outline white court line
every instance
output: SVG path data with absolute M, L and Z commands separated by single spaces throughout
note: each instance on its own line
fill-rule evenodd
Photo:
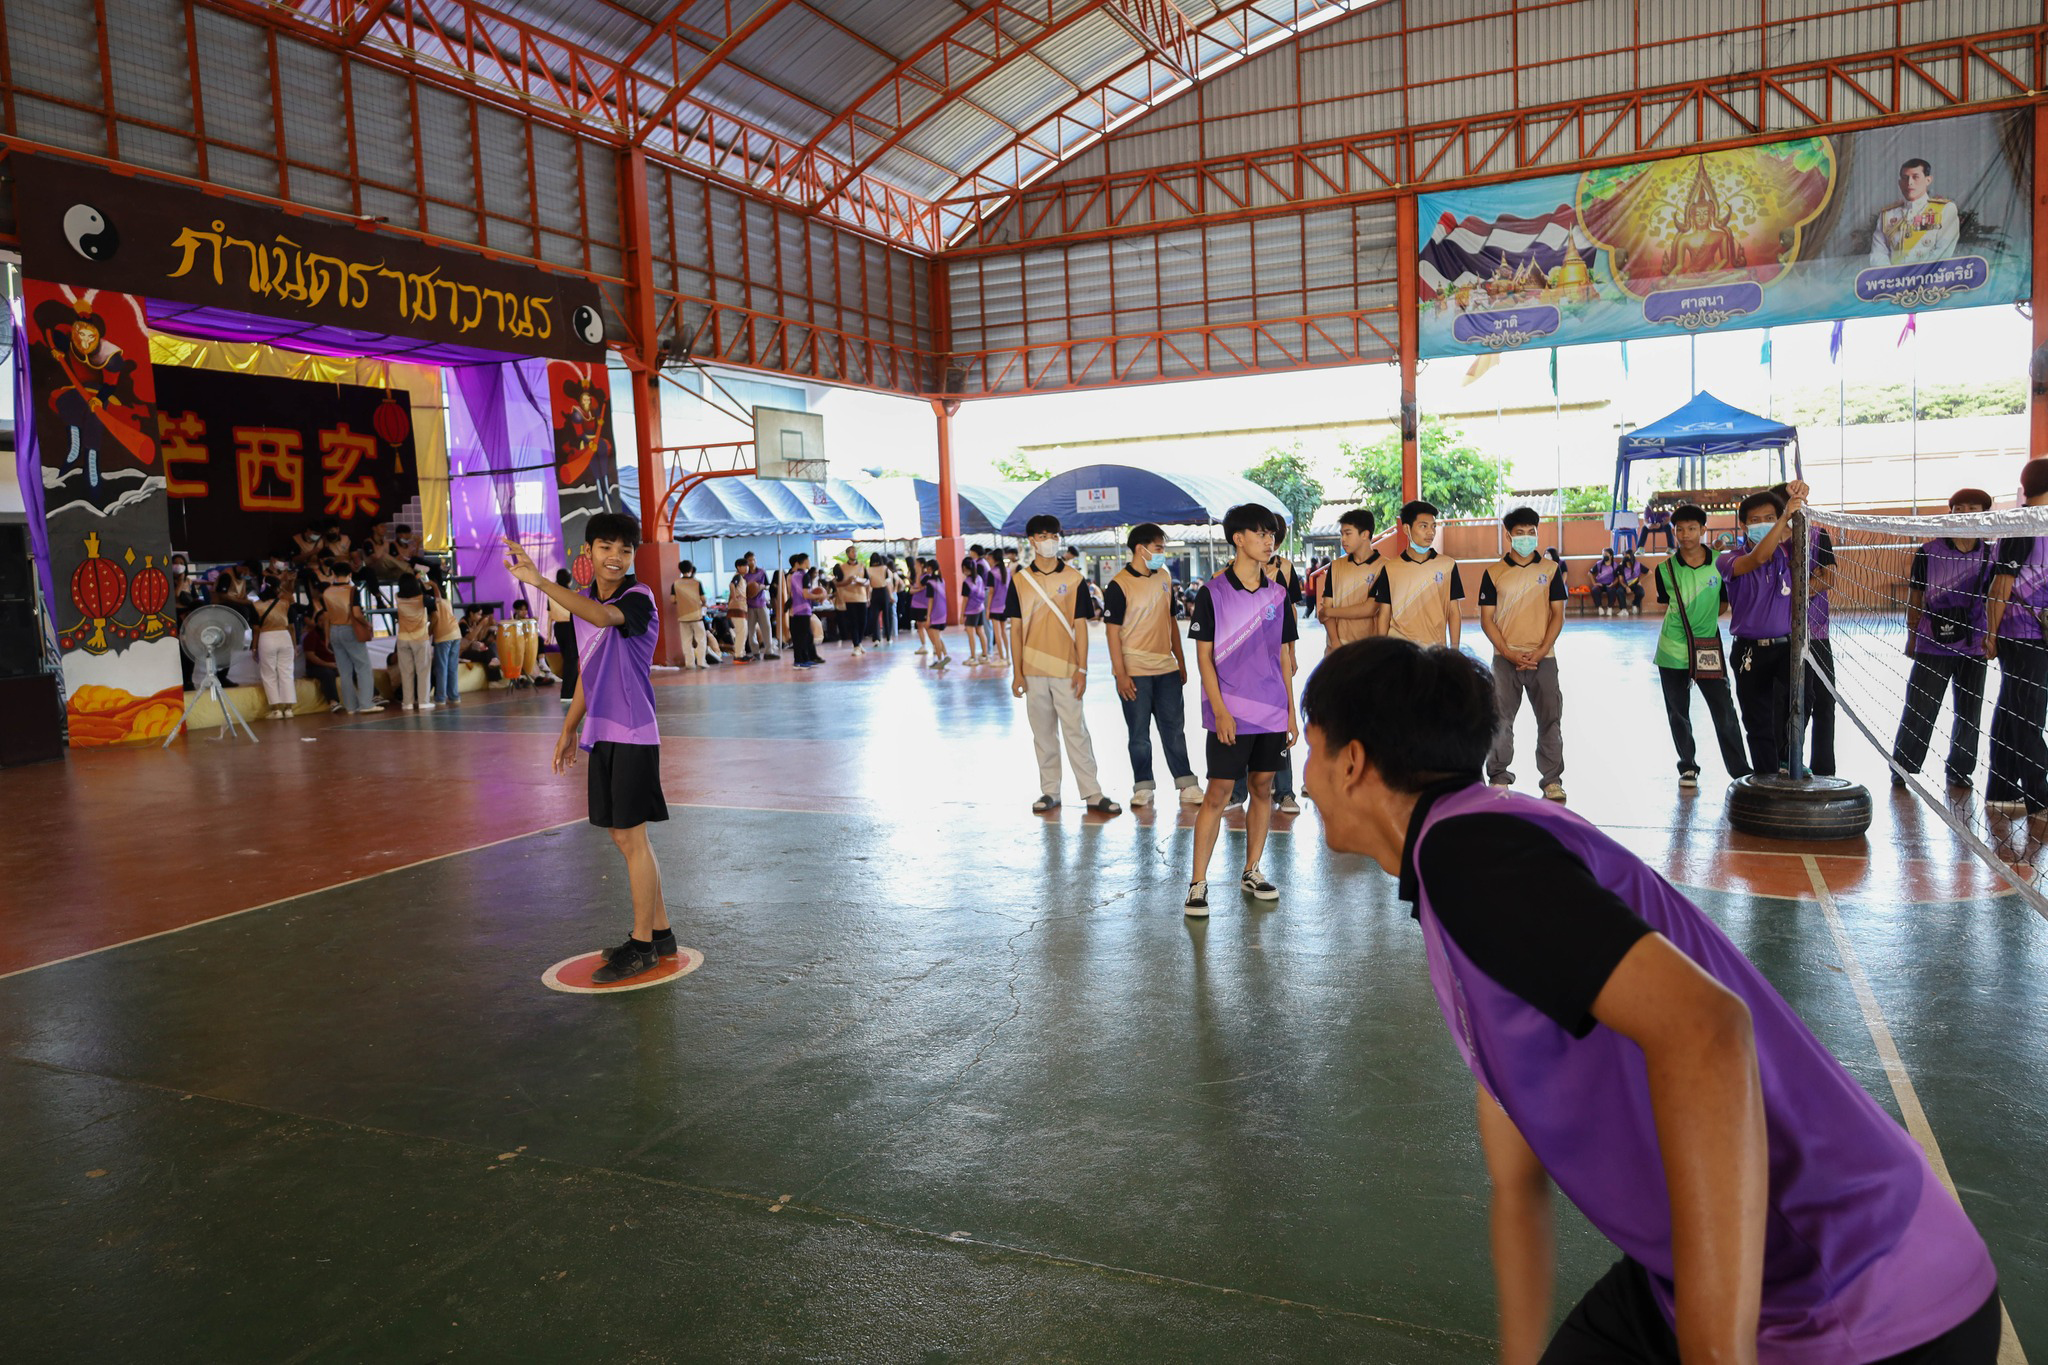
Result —
M 1812 888 L 1843 961 L 1843 965 L 1897 1101 L 1905 1127 L 1925 1151 L 1935 1174 L 1950 1194 L 1960 1200 L 1944 1158 L 1873 991 L 1846 932 L 1835 901 L 1812 854 L 1801 854 Z M 2018 1340 L 2009 1315 L 2001 1301 L 2002 1335 L 1997 1365 L 2027 1365 L 2027 1358 Z

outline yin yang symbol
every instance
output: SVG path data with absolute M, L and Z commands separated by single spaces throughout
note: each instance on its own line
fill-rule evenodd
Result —
M 110 259 L 119 248 L 119 235 L 116 229 L 98 209 L 86 203 L 76 203 L 66 210 L 62 219 L 63 234 L 73 250 L 88 261 L 103 261 Z
M 572 324 L 576 334 L 588 344 L 595 345 L 602 343 L 604 336 L 604 328 L 603 321 L 597 310 L 587 305 L 576 307 L 573 315 Z

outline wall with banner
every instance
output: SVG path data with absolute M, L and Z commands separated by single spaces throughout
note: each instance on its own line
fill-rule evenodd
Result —
M 2016 302 L 2031 296 L 2032 114 L 2016 111 L 1901 124 L 1831 137 L 1811 137 L 1418 197 L 1420 346 L 1423 356 L 1469 354 Z
M 619 472 L 612 420 L 609 378 L 604 363 L 550 362 L 547 378 L 563 551 L 571 560 L 579 582 L 588 585 L 588 557 L 578 557 L 578 550 L 587 540 L 585 525 L 598 512 L 626 510 L 619 488 Z
M 410 394 L 351 385 L 163 366 L 156 367 L 157 405 L 173 541 L 197 561 L 241 561 L 290 551 L 294 534 L 312 523 L 337 523 L 358 543 L 412 501 L 418 491 L 418 461 L 413 447 Z
M 48 549 L 48 597 L 60 655 L 72 746 L 91 747 L 162 736 L 175 726 L 182 707 L 182 681 L 167 565 L 170 551 L 164 472 L 156 440 L 154 377 L 141 299 L 27 278 L 23 285 L 30 413 L 39 459 L 39 485 Z

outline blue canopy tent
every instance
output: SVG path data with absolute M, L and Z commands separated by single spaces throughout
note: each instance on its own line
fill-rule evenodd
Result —
M 853 532 L 883 526 L 883 518 L 870 502 L 842 480 L 828 480 L 822 483 L 785 483 L 742 478 L 716 478 L 697 485 L 684 498 L 675 518 L 674 531 L 678 540 L 757 535 L 850 536 Z
M 1694 488 L 1703 477 L 1706 457 L 1774 449 L 1778 451 L 1781 482 L 1785 477 L 1785 451 L 1791 448 L 1793 475 L 1800 473 L 1797 428 L 1732 406 L 1703 390 L 1677 411 L 1621 436 L 1613 488 L 1613 508 L 1617 513 L 1631 510 L 1628 494 L 1631 465 L 1639 460 L 1676 458 L 1691 464 L 1681 467 L 1680 484 Z
M 1142 469 L 1123 465 L 1091 465 L 1054 476 L 1028 492 L 1001 523 L 1002 534 L 1021 536 L 1030 518 L 1046 513 L 1058 517 L 1065 532 L 1099 530 L 1150 522 L 1164 526 L 1212 524 L 1220 521 L 1229 507 L 1249 502 L 1280 509 L 1278 497 L 1243 477 L 1232 475 L 1204 475 Z
M 1003 524 L 1026 491 L 1025 486 L 1017 484 L 997 485 L 957 484 L 955 490 L 960 502 L 960 534 L 969 536 L 1002 534 Z M 939 535 L 939 485 L 931 480 L 914 479 L 922 536 L 933 537 Z

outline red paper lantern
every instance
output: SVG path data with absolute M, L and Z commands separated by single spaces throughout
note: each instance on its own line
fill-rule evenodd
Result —
M 99 555 L 100 542 L 97 533 L 91 533 L 84 541 L 89 556 L 76 567 L 70 581 L 71 600 L 94 629 L 82 647 L 90 653 L 103 653 L 109 648 L 105 635 L 107 622 L 122 606 L 127 596 L 128 578 L 118 565 Z
M 387 391 L 386 396 L 373 415 L 372 425 L 378 436 L 388 445 L 396 447 L 404 441 L 410 432 L 410 418 L 404 407 L 398 403 L 393 395 Z
M 129 597 L 144 616 L 141 624 L 143 639 L 154 640 L 171 627 L 170 619 L 163 614 L 171 595 L 171 585 L 167 575 L 153 564 L 153 556 L 146 555 L 144 568 L 135 573 L 129 584 Z
M 594 579 L 594 563 L 588 551 L 579 551 L 573 559 L 571 567 L 572 578 L 578 586 L 587 588 Z

